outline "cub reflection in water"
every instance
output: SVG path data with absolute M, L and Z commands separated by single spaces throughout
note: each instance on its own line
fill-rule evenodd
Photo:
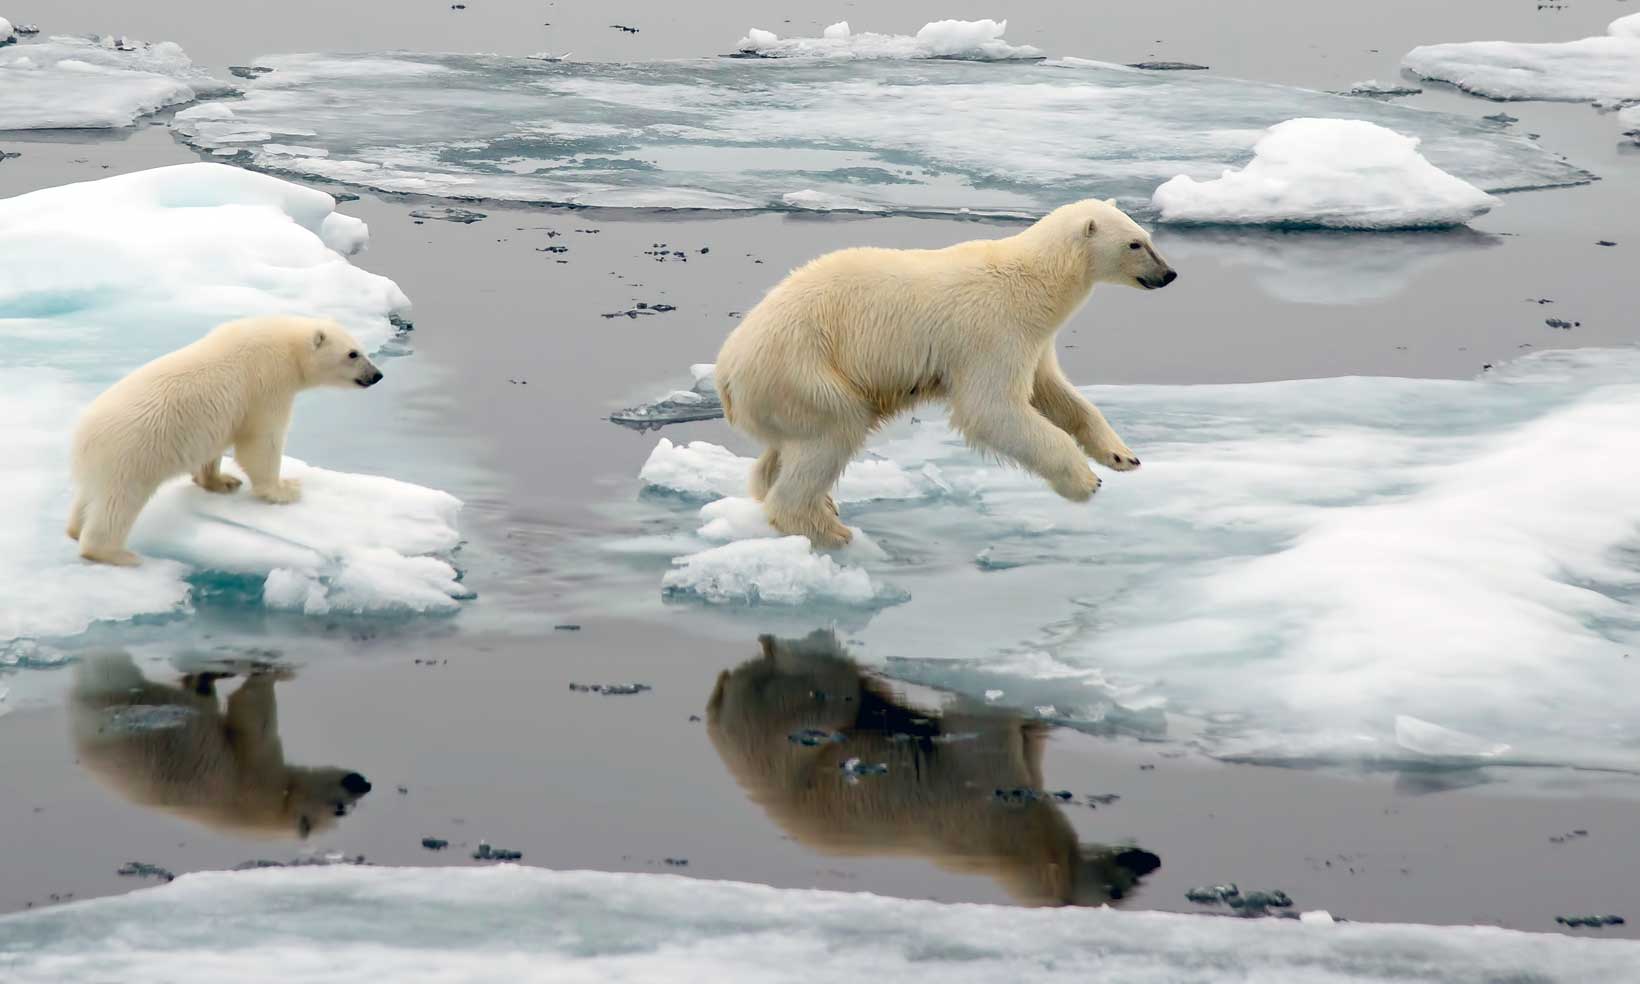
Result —
M 802 639 L 759 638 L 763 655 L 719 676 L 707 706 L 708 732 L 721 758 L 748 794 L 784 831 L 808 846 L 833 854 L 921 856 L 951 871 L 990 875 L 1020 902 L 1031 905 L 1096 905 L 1123 898 L 1160 863 L 1156 855 L 1139 849 L 1079 844 L 1073 827 L 1051 797 L 999 798 L 996 790 L 1043 789 L 1041 758 L 1049 728 L 1041 723 L 984 707 L 930 712 L 911 708 L 879 681 L 862 673 L 829 632 L 821 631 Z M 887 774 L 865 775 L 852 782 L 842 765 L 854 757 L 867 766 L 886 762 Z M 816 732 L 844 735 L 839 742 Z
M 183 678 L 179 687 L 149 681 L 124 652 L 93 655 L 77 665 L 71 703 L 73 736 L 81 764 L 99 780 L 133 803 L 160 809 L 223 832 L 265 837 L 305 837 L 333 826 L 372 786 L 360 773 L 333 767 L 310 768 L 286 764 L 277 726 L 275 681 L 288 678 L 288 671 L 253 670 L 221 708 L 215 684 L 232 673 L 196 673 Z

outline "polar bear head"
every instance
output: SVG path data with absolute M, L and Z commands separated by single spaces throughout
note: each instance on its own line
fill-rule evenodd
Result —
M 372 784 L 359 773 L 336 767 L 309 768 L 288 767 L 283 800 L 283 813 L 286 826 L 304 840 L 313 833 L 327 830 L 334 826 L 337 819 L 347 815 L 358 800 L 371 791 Z
M 308 339 L 308 350 L 305 354 L 306 363 L 303 367 L 303 376 L 312 386 L 369 387 L 382 380 L 383 375 L 350 333 L 334 322 L 316 321 L 312 325 Z
M 1150 289 L 1165 287 L 1177 278 L 1177 273 L 1155 248 L 1149 233 L 1116 206 L 1114 199 L 1102 200 L 1088 199 L 1060 207 L 1037 222 L 1025 235 L 1037 240 L 1056 255 L 1067 255 L 1093 283 L 1111 283 Z

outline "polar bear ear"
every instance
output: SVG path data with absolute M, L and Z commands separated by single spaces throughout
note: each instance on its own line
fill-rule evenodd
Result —
M 1096 219 L 1088 219 L 1084 228 L 1084 235 L 1091 238 L 1098 232 L 1098 225 Z
M 324 329 L 320 328 L 315 330 L 312 341 L 313 347 L 316 350 L 322 348 L 326 341 L 327 335 Z
M 1114 197 L 1105 200 L 1105 204 L 1114 207 L 1118 204 Z

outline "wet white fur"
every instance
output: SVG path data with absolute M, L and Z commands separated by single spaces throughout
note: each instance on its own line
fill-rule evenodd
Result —
M 1061 207 L 1013 237 L 962 243 L 938 250 L 846 249 L 813 260 L 776 285 L 729 336 L 718 355 L 716 379 L 728 421 L 766 444 L 750 484 L 775 527 L 829 549 L 849 541 L 828 492 L 877 424 L 926 399 L 948 402 L 953 423 L 973 445 L 1010 459 L 1047 480 L 1057 493 L 1076 502 L 1087 500 L 1100 485 L 1086 458 L 1122 471 L 1140 464 L 1095 406 L 1076 392 L 1057 364 L 1054 335 L 1100 282 L 1147 286 L 1170 271 L 1143 230 L 1111 202 L 1088 200 Z
M 220 458 L 230 447 L 258 497 L 279 504 L 297 500 L 300 487 L 279 475 L 295 394 L 317 386 L 353 386 L 381 375 L 349 333 L 330 320 L 264 316 L 223 324 L 195 343 L 143 365 L 101 394 L 82 415 L 73 440 L 73 477 L 76 491 L 67 526 L 68 535 L 80 542 L 80 555 L 88 560 L 127 566 L 139 562 L 124 543 L 141 509 L 165 480 L 188 473 L 207 491 L 232 493 L 240 480 L 219 473 Z

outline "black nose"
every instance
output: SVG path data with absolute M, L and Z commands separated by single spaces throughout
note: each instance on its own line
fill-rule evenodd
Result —
M 341 785 L 346 792 L 355 796 L 361 796 L 367 793 L 372 789 L 372 785 L 365 777 L 358 773 L 352 772 L 342 777 L 340 781 Z
M 357 381 L 360 386 L 367 388 L 374 385 L 382 379 L 383 375 L 379 370 L 375 370 L 370 375 L 358 379 Z
M 1163 286 L 1167 286 L 1177 279 L 1178 275 L 1171 267 L 1163 276 L 1161 282 Z

